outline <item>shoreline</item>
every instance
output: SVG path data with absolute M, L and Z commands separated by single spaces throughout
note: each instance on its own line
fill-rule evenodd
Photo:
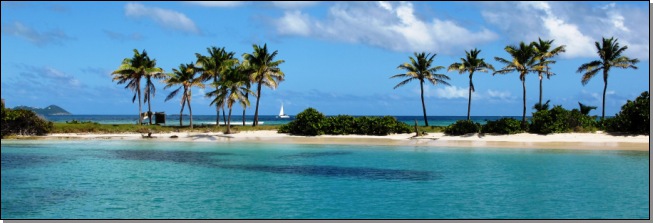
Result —
M 236 142 L 259 143 L 290 144 L 322 144 L 355 145 L 411 146 L 426 147 L 505 148 L 522 149 L 557 149 L 590 150 L 645 151 L 649 151 L 649 136 L 644 135 L 628 136 L 616 136 L 601 132 L 593 133 L 563 133 L 543 135 L 524 133 L 509 135 L 470 134 L 462 136 L 447 136 L 442 133 L 430 133 L 426 136 L 416 137 L 412 134 L 394 134 L 386 136 L 351 135 L 294 136 L 277 132 L 273 130 L 260 130 L 258 131 L 246 131 L 228 135 L 218 132 L 192 133 L 194 132 L 162 133 L 152 134 L 153 138 L 145 138 L 139 133 L 103 134 L 66 133 L 50 134 L 45 136 L 29 137 L 29 139 L 62 140 L 150 140 L 166 142 L 170 141 L 191 142 Z M 174 135 L 179 138 L 169 138 Z

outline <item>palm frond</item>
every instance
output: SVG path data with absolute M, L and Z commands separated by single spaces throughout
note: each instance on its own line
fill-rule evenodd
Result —
M 397 89 L 397 88 L 402 86 L 410 82 L 416 78 L 410 78 L 405 80 L 404 80 L 397 84 L 393 89 Z

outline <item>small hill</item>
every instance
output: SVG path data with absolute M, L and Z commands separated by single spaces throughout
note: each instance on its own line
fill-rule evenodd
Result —
M 22 109 L 34 111 L 36 113 L 40 115 L 50 115 L 48 116 L 57 115 L 73 115 L 64 109 L 56 105 L 51 105 L 45 108 L 38 108 L 26 106 L 17 106 L 13 109 Z

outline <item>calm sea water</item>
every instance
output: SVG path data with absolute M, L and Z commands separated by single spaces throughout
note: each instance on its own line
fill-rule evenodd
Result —
M 137 123 L 139 117 L 132 115 L 66 115 L 62 116 L 45 116 L 46 119 L 55 122 L 63 122 L 75 120 L 80 121 L 86 121 L 97 122 L 103 124 L 132 124 Z M 466 116 L 427 116 L 430 126 L 447 126 L 457 121 L 466 119 Z M 294 119 L 294 116 L 288 119 L 280 119 L 275 116 L 266 115 L 264 116 L 259 116 L 259 123 L 262 125 L 277 125 L 286 124 Z M 193 121 L 194 125 L 200 125 L 204 124 L 209 125 L 214 125 L 216 122 L 216 115 L 193 115 Z M 423 116 L 395 116 L 398 120 L 413 126 L 416 120 L 420 126 L 424 125 L 424 121 Z M 471 119 L 482 124 L 485 124 L 487 120 L 495 120 L 506 117 L 512 117 L 521 120 L 521 116 L 472 116 Z M 179 115 L 168 114 L 166 117 L 166 125 L 179 125 Z M 242 125 L 242 115 L 232 115 L 232 125 Z M 246 115 L 246 125 L 251 125 L 254 116 Z M 189 116 L 185 115 L 183 119 L 184 126 L 189 124 Z M 220 123 L 224 125 L 224 121 L 221 116 Z
M 498 219 L 511 218 L 583 219 L 589 218 L 649 219 L 649 157 L 647 152 L 550 150 L 527 150 L 478 148 L 463 149 L 411 147 L 311 145 L 282 145 L 229 143 L 162 143 L 154 141 L 20 141 L 2 140 L 1 219 L 57 218 L 71 219 L 86 218 L 130 218 L 141 219 L 164 218 L 196 219 L 269 218 L 355 218 Z

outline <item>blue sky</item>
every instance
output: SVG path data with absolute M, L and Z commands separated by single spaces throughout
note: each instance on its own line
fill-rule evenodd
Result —
M 600 74 L 583 87 L 576 69 L 582 64 L 598 58 L 594 43 L 604 37 L 617 37 L 621 45 L 627 45 L 626 56 L 641 59 L 637 70 L 614 69 L 610 72 L 605 115 L 614 115 L 626 101 L 649 89 L 649 2 L 300 2 L 2 2 L 1 93 L 8 107 L 23 105 L 41 107 L 56 104 L 75 114 L 135 114 L 139 107 L 130 101 L 133 93 L 112 81 L 110 73 L 117 68 L 123 59 L 133 55 L 133 49 L 146 50 L 167 73 L 182 63 L 194 62 L 196 53 L 206 54 L 206 47 L 223 47 L 239 56 L 252 51 L 252 44 L 267 44 L 269 49 L 278 50 L 278 58 L 286 61 L 280 67 L 287 77 L 276 90 L 264 88 L 260 105 L 260 114 L 276 115 L 282 102 L 287 113 L 293 115 L 308 107 L 314 107 L 326 114 L 379 115 L 421 115 L 418 82 L 413 82 L 396 90 L 392 88 L 401 80 L 388 78 L 401 72 L 396 66 L 408 61 L 413 52 L 437 53 L 434 64 L 446 67 L 464 57 L 464 51 L 476 48 L 482 50 L 480 56 L 498 68 L 502 67 L 493 57 L 509 58 L 503 47 L 541 39 L 555 39 L 554 46 L 566 45 L 568 51 L 555 58 L 558 62 L 550 67 L 556 75 L 544 81 L 544 99 L 569 109 L 578 107 L 577 102 L 600 107 L 590 114 L 600 115 L 603 82 Z M 488 73 L 476 73 L 473 78 L 476 90 L 472 98 L 472 115 L 494 115 L 521 116 L 522 86 L 517 73 L 493 76 Z M 444 71 L 451 79 L 451 86 L 427 86 L 425 95 L 428 115 L 467 115 L 468 75 Z M 157 93 L 152 102 L 153 110 L 174 114 L 180 110 L 179 98 L 163 102 L 170 90 L 164 90 L 162 83 L 157 82 Z M 202 89 L 194 88 L 192 103 L 194 114 L 215 114 Z M 528 115 L 538 99 L 538 77 L 532 73 L 526 79 Z M 251 106 L 247 114 L 254 114 Z

